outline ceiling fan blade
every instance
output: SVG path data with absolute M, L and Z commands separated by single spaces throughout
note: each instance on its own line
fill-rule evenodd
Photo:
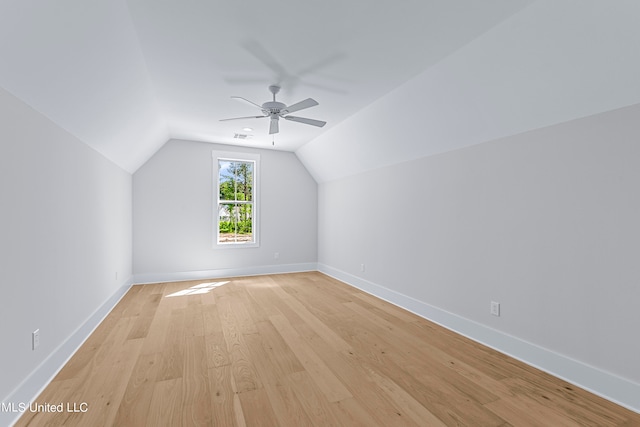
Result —
M 242 84 L 255 84 L 268 85 L 270 82 L 270 80 L 261 78 L 253 77 L 224 77 L 224 82 L 235 85 Z
M 259 108 L 260 109 L 262 109 L 262 106 L 255 103 L 242 97 L 236 96 L 231 96 L 232 99 L 236 99 L 241 100 Z
M 281 114 L 286 114 L 304 109 L 319 105 L 318 102 L 311 98 L 308 98 L 304 100 L 294 104 L 285 108 L 281 111 Z
M 317 73 L 320 69 L 325 69 L 337 62 L 344 60 L 346 58 L 346 54 L 343 52 L 336 52 L 317 61 L 300 70 L 295 74 L 299 77 L 309 74 L 313 74 Z
M 272 118 L 270 124 L 269 134 L 274 134 L 279 132 L 279 123 L 278 118 Z
M 264 116 L 253 116 L 239 117 L 233 118 L 221 119 L 218 121 L 224 121 L 239 120 L 246 119 L 261 118 L 265 118 L 270 116 L 266 116 L 262 115 Z
M 319 127 L 323 127 L 326 123 L 325 121 L 316 120 L 312 119 L 294 116 L 284 116 L 285 119 L 301 123 L 315 126 Z
M 265 47 L 256 40 L 250 40 L 243 44 L 243 47 L 251 54 L 266 66 L 274 72 L 275 72 L 278 79 L 278 82 L 289 75 L 283 66 L 267 51 Z
M 302 85 L 316 88 L 320 89 L 324 91 L 330 92 L 341 95 L 347 95 L 348 93 L 347 91 L 339 88 L 333 87 L 328 86 L 320 84 L 304 81 L 301 80 L 300 82 Z

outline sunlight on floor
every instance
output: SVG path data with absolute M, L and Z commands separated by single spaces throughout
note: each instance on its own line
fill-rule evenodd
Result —
M 202 294 L 205 294 L 216 288 L 224 285 L 230 283 L 230 281 L 225 281 L 223 282 L 218 282 L 202 283 L 191 287 L 187 289 L 183 290 L 167 295 L 166 298 L 171 297 Z

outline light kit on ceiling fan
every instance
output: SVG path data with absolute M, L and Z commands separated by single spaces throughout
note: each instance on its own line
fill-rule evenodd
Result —
M 279 119 L 282 118 L 287 120 L 314 126 L 318 127 L 322 127 L 327 123 L 323 121 L 290 115 L 288 114 L 318 105 L 318 102 L 311 98 L 309 98 L 289 106 L 283 103 L 276 101 L 276 94 L 281 90 L 280 86 L 274 85 L 270 85 L 269 90 L 273 96 L 272 101 L 265 102 L 261 105 L 248 100 L 242 97 L 236 96 L 232 96 L 233 99 L 238 99 L 257 107 L 262 111 L 263 115 L 222 119 L 219 121 L 239 120 L 259 118 L 270 118 L 269 134 L 272 135 L 279 132 Z

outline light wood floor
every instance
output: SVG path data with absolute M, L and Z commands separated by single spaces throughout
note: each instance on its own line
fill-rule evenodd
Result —
M 25 413 L 17 425 L 112 426 L 359 426 L 621 426 L 640 425 L 640 416 L 384 302 L 317 272 L 256 277 L 134 286 L 39 397 L 38 403 L 87 405 L 85 413 Z

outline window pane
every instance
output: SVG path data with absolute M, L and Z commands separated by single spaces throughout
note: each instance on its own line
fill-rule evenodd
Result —
M 219 230 L 219 237 L 218 241 L 221 243 L 230 242 L 234 241 L 229 239 L 235 235 L 236 225 L 234 219 L 232 215 L 233 211 L 233 204 L 220 204 L 218 211 L 219 218 L 218 222 Z
M 253 218 L 252 213 L 254 205 L 245 203 L 240 204 L 234 203 L 221 203 L 218 210 L 219 220 L 218 219 L 219 234 L 218 243 L 240 243 L 253 242 Z
M 238 241 L 247 242 L 253 242 L 253 237 L 252 204 L 243 204 L 237 205 L 238 215 L 238 227 L 237 231 L 238 235 Z
M 231 161 L 220 160 L 218 161 L 219 181 L 219 196 L 220 200 L 235 200 L 234 193 L 234 176 L 231 170 Z
M 219 181 L 220 185 L 219 192 L 219 196 L 220 200 L 229 201 L 253 201 L 253 180 L 254 162 L 223 160 L 218 160 Z

